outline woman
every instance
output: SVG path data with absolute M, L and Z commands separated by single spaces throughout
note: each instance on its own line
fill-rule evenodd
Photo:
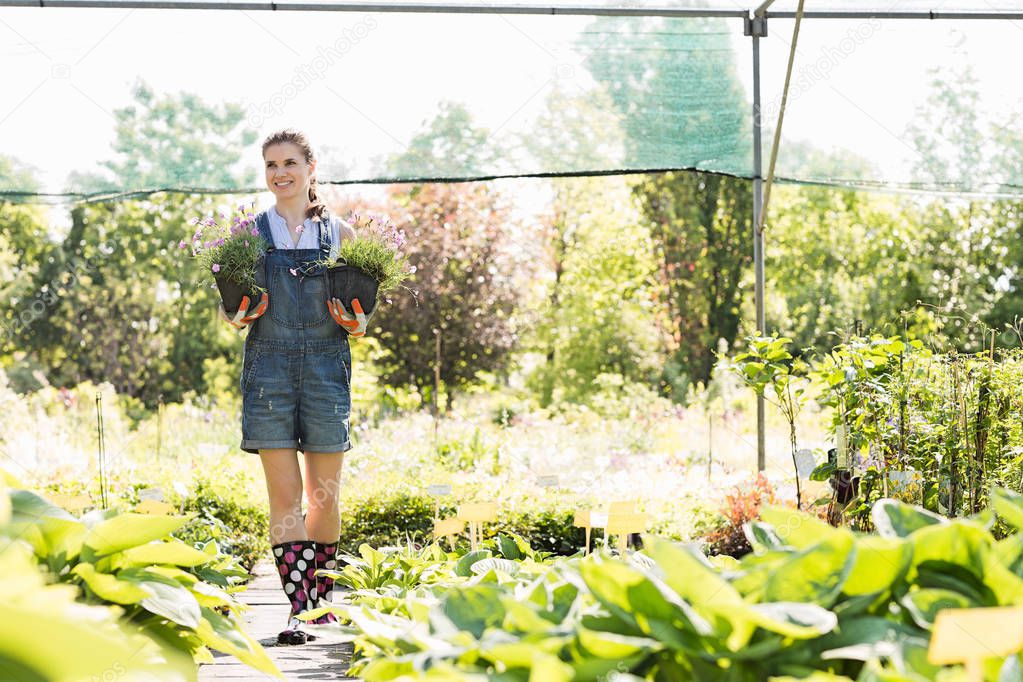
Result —
M 340 241 L 355 237 L 352 228 L 338 218 L 331 218 L 316 193 L 316 159 L 304 134 L 288 128 L 270 135 L 261 145 L 267 186 L 277 199 L 275 205 L 255 217 L 260 234 L 270 245 L 257 278 L 267 289 L 252 310 L 246 297 L 237 315 L 228 319 L 221 305 L 220 316 L 237 328 L 248 327 L 241 380 L 243 403 L 241 449 L 260 455 L 268 489 L 271 550 L 291 608 L 287 628 L 278 635 L 279 644 L 301 644 L 312 639 L 295 615 L 331 601 L 333 580 L 313 574 L 319 568 L 335 569 L 340 526 L 339 491 L 343 453 L 351 448 L 349 433 L 351 359 L 348 336 L 364 336 L 368 319 L 355 299 L 351 315 L 338 299 L 328 300 L 322 261 L 337 254 Z M 305 491 L 308 501 L 307 515 L 302 514 L 303 481 L 296 452 L 302 451 L 305 461 Z M 330 613 L 311 622 L 335 622 Z

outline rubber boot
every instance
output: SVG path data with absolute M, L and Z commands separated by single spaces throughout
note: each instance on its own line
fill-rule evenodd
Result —
M 314 541 L 315 560 L 317 569 L 337 570 L 337 552 L 340 538 L 332 543 L 321 543 Z M 334 579 L 324 575 L 315 575 L 312 591 L 313 603 L 316 607 L 328 605 L 332 602 L 334 583 Z M 335 615 L 331 613 L 326 613 L 308 622 L 320 624 L 339 622 Z
M 313 641 L 315 637 L 301 629 L 303 622 L 294 617 L 308 610 L 315 603 L 310 592 L 314 589 L 315 552 L 312 540 L 296 540 L 273 545 L 271 548 L 284 591 L 291 605 L 289 616 L 288 627 L 278 634 L 278 643 L 283 644 L 295 645 Z

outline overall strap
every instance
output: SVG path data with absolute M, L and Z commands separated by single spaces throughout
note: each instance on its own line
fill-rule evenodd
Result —
M 319 226 L 319 246 L 322 258 L 325 262 L 329 257 L 331 249 L 331 222 L 329 212 L 325 206 L 321 213 L 321 219 L 318 224 Z
M 270 227 L 269 219 L 267 211 L 262 211 L 256 215 L 256 223 L 260 235 L 268 244 L 266 251 L 268 253 L 276 249 L 275 244 Z

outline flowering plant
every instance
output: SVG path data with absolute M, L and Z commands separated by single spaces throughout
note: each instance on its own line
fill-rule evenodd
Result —
M 396 288 L 416 270 L 401 251 L 406 242 L 405 232 L 394 225 L 385 214 L 368 214 L 362 215 L 353 212 L 346 221 L 356 232 L 356 238 L 341 242 L 337 257 L 328 261 L 327 266 L 332 267 L 346 265 L 363 271 L 377 281 L 379 294 Z
M 180 249 L 190 249 L 192 255 L 199 263 L 203 273 L 212 280 L 227 280 L 237 285 L 244 292 L 263 291 L 255 282 L 255 268 L 269 245 L 260 235 L 255 223 L 254 201 L 249 204 L 240 204 L 232 216 L 220 211 L 221 222 L 211 215 L 204 218 L 193 218 L 188 222 L 196 228 L 190 240 L 181 240 L 178 245 Z

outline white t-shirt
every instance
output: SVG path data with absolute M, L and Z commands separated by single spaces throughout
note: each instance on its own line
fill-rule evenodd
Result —
M 298 243 L 293 245 L 287 222 L 277 211 L 275 206 L 271 206 L 267 211 L 271 233 L 274 240 L 274 247 L 280 249 L 319 249 L 319 225 L 310 218 L 305 219 L 303 230 L 298 239 Z M 341 227 L 344 222 L 340 217 L 331 214 L 330 218 L 331 242 L 330 258 L 336 258 L 341 240 Z

